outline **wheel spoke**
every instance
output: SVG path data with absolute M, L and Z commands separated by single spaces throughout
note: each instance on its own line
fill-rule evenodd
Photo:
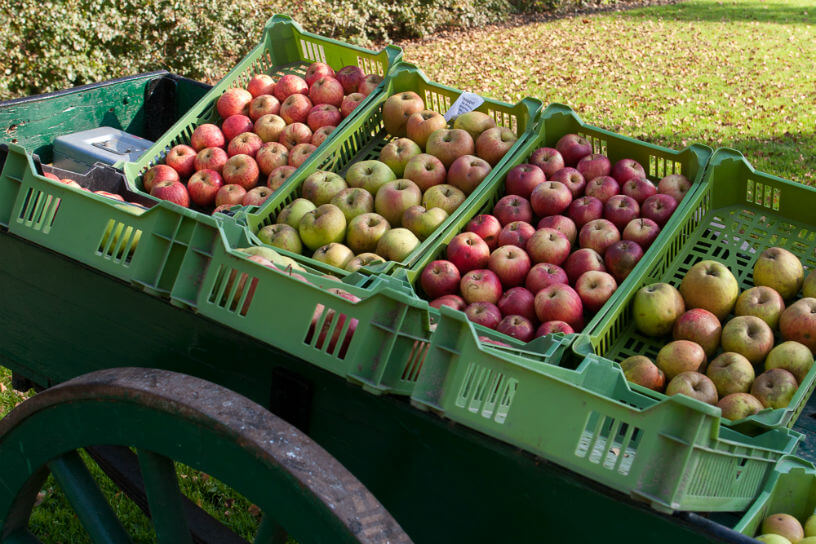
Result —
M 288 537 L 287 532 L 272 518 L 268 515 L 265 514 L 254 540 L 254 544 L 286 544 Z
M 71 504 L 80 521 L 85 528 L 94 543 L 129 544 L 131 541 L 79 455 L 76 451 L 71 451 L 55 459 L 48 463 L 49 468 Z
M 138 450 L 138 458 L 149 506 L 150 516 L 153 522 L 159 544 L 192 544 L 191 534 L 184 511 L 183 502 L 173 461 L 164 456 L 145 450 Z

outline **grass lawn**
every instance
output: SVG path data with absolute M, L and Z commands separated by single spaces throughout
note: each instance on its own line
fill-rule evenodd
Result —
M 691 0 L 673 5 L 573 17 L 543 22 L 490 27 L 466 33 L 456 33 L 425 41 L 403 43 L 406 60 L 420 65 L 434 81 L 514 102 L 527 95 L 572 106 L 587 122 L 630 136 L 678 149 L 696 141 L 713 147 L 726 146 L 741 150 L 758 169 L 810 185 L 816 184 L 816 7 L 808 0 L 751 0 L 735 1 Z M 214 481 L 186 469 L 181 479 L 191 498 L 222 519 L 241 519 L 236 525 L 247 538 L 254 532 L 257 518 L 250 505 L 229 495 Z M 34 530 L 44 543 L 89 542 L 54 481 L 50 479 L 41 495 L 42 503 L 33 520 Z M 148 520 L 110 485 L 102 484 L 124 523 L 134 534 L 134 542 L 151 542 L 153 533 Z M 0 413 L 4 413 L 26 397 L 10 388 L 10 372 L 0 373 Z

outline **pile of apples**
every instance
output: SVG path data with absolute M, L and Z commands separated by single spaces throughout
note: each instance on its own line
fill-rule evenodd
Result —
M 222 120 L 221 126 L 209 123 L 200 125 L 193 131 L 189 144 L 176 145 L 165 155 L 164 162 L 153 167 L 143 175 L 144 190 L 157 197 L 189 208 L 191 202 L 199 208 L 220 210 L 236 205 L 261 205 L 290 176 L 331 133 L 382 81 L 382 77 L 375 74 L 365 75 L 358 66 L 346 66 L 336 72 L 327 64 L 318 62 L 310 65 L 303 76 L 286 74 L 277 81 L 267 74 L 256 74 L 249 81 L 246 88 L 229 88 L 217 99 L 216 108 Z
M 803 526 L 797 518 L 787 513 L 778 513 L 769 516 L 763 520 L 760 530 L 760 534 L 755 537 L 757 540 L 766 544 L 816 544 L 816 515 L 812 515 L 808 517 Z
M 632 310 L 635 327 L 645 336 L 662 337 L 671 334 L 674 339 L 661 348 L 654 362 L 642 355 L 627 358 L 620 363 L 628 380 L 657 391 L 664 391 L 668 395 L 683 394 L 720 407 L 723 417 L 733 420 L 745 418 L 763 409 L 788 407 L 793 396 L 813 365 L 816 340 L 816 271 L 811 271 L 805 280 L 803 266 L 796 256 L 783 248 L 773 247 L 765 250 L 758 257 L 753 270 L 754 287 L 740 293 L 737 280 L 726 266 L 714 260 L 703 260 L 692 266 L 680 284 L 679 290 L 667 283 L 655 283 L 641 288 L 633 299 Z M 775 333 L 783 339 L 778 344 Z M 803 297 L 796 300 L 801 289 Z
M 333 172 L 318 170 L 305 179 L 300 188 L 300 196 L 281 210 L 273 224 L 264 227 L 256 234 L 263 243 L 297 253 L 304 253 L 321 262 L 352 272 L 366 265 L 391 260 L 401 262 L 446 220 L 487 177 L 495 165 L 511 149 L 517 138 L 510 129 L 497 127 L 494 120 L 485 113 L 474 111 L 458 116 L 450 129 L 443 114 L 425 108 L 424 100 L 415 92 L 407 91 L 392 95 L 383 103 L 382 116 L 384 127 L 393 138 L 381 150 L 377 160 L 364 160 L 352 164 L 343 177 Z
M 632 270 L 655 239 L 691 186 L 688 180 L 680 174 L 667 175 L 656 185 L 647 178 L 644 168 L 637 161 L 625 158 L 613 163 L 603 154 L 594 154 L 590 142 L 575 134 L 567 134 L 559 139 L 555 148 L 539 147 L 530 156 L 527 163 L 516 166 L 508 172 L 505 182 L 506 195 L 496 202 L 491 214 L 477 215 L 447 246 L 446 259 L 430 262 L 421 273 L 420 285 L 434 307 L 445 305 L 464 311 L 470 320 L 526 342 L 536 337 L 556 332 L 570 333 L 582 330 L 586 319 L 597 313 Z

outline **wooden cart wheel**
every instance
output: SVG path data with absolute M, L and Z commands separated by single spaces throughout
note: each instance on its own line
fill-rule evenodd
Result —
M 26 528 L 36 496 L 50 470 L 94 543 L 120 543 L 131 541 L 76 450 L 100 445 L 135 448 L 149 510 L 159 544 L 193 543 L 186 497 L 180 492 L 173 460 L 215 476 L 261 508 L 264 515 L 254 543 L 285 543 L 287 533 L 301 543 L 409 543 L 410 539 L 377 500 L 349 471 L 304 434 L 248 399 L 228 389 L 188 375 L 155 369 L 119 368 L 86 374 L 42 392 L 21 404 L 0 421 L 0 542 L 39 542 Z

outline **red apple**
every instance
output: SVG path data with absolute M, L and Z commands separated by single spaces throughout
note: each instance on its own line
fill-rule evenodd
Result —
M 248 191 L 243 198 L 241 204 L 245 206 L 259 206 L 265 202 L 273 193 L 273 190 L 264 186 L 258 186 Z
M 246 132 L 252 132 L 256 126 L 248 116 L 240 114 L 230 116 L 223 121 L 221 130 L 226 141 L 228 142 L 240 134 Z
M 293 167 L 297 168 L 303 164 L 316 149 L 316 147 L 310 143 L 301 143 L 292 148 L 289 152 L 288 164 Z
M 490 249 L 492 251 L 498 247 L 498 237 L 502 227 L 497 218 L 491 215 L 481 214 L 475 217 L 466 224 L 465 231 L 474 233 L 484 240 Z
M 542 218 L 537 225 L 537 229 L 546 228 L 554 228 L 563 234 L 567 238 L 571 245 L 575 243 L 578 231 L 574 222 L 568 217 L 561 215 L 553 215 Z
M 294 166 L 284 165 L 276 168 L 271 172 L 267 178 L 267 186 L 272 189 L 276 190 L 281 187 L 296 170 Z
M 541 324 L 536 331 L 535 336 L 536 338 L 550 334 L 559 333 L 568 334 L 572 334 L 576 331 L 567 323 L 559 320 L 553 320 Z
M 197 153 L 192 147 L 183 144 L 172 147 L 165 157 L 165 163 L 169 166 L 176 170 L 181 178 L 189 177 L 195 170 L 194 164 Z
M 364 96 L 368 96 L 371 92 L 377 88 L 383 80 L 382 76 L 375 74 L 369 74 L 365 75 L 358 85 L 357 92 L 364 95 Z
M 581 275 L 576 281 L 575 288 L 581 299 L 585 309 L 591 312 L 598 312 L 609 299 L 617 288 L 617 284 L 613 276 L 608 273 L 600 271 L 590 270 Z
M 309 112 L 305 121 L 313 132 L 324 126 L 337 126 L 343 118 L 340 112 L 335 106 L 328 104 L 317 104 Z
M 228 154 L 220 147 L 209 147 L 203 149 L 198 152 L 194 161 L 194 167 L 195 171 L 206 170 L 213 170 L 220 173 L 228 158 Z
M 229 158 L 222 169 L 221 175 L 226 184 L 237 184 L 248 190 L 256 186 L 260 172 L 256 162 L 251 156 L 243 154 L 238 154 Z
M 189 207 L 189 196 L 186 188 L 181 182 L 168 180 L 155 183 L 150 193 L 153 196 L 162 200 L 173 202 L 183 207 Z
M 513 195 L 507 195 L 499 200 L 493 208 L 493 214 L 499 221 L 504 226 L 512 222 L 521 221 L 528 223 L 532 223 L 533 211 L 529 201 L 521 197 Z
M 221 130 L 217 125 L 207 123 L 198 126 L 193 132 L 191 136 L 191 145 L 197 152 L 209 147 L 224 147 L 226 140 Z
M 497 239 L 497 246 L 511 245 L 515 245 L 521 248 L 525 249 L 528 240 L 534 233 L 536 229 L 528 223 L 523 221 L 514 221 L 502 227 Z
M 572 219 L 578 229 L 582 228 L 586 223 L 603 217 L 604 203 L 596 197 L 588 196 L 583 196 L 573 201 L 570 206 L 567 212 L 568 216 Z
M 779 329 L 784 339 L 796 341 L 807 346 L 812 353 L 816 353 L 816 298 L 806 297 L 798 300 L 789 306 L 782 312 L 779 322 Z
M 496 305 L 502 294 L 502 287 L 500 279 L 495 273 L 488 269 L 474 269 L 464 274 L 460 282 L 460 292 L 465 301 L 469 303 L 478 302 L 489 302 Z
M 491 253 L 488 264 L 488 268 L 496 274 L 505 288 L 513 287 L 523 284 L 531 267 L 530 257 L 524 250 L 514 245 L 506 245 L 498 248 Z
M 310 143 L 312 136 L 312 132 L 307 125 L 297 122 L 286 126 L 280 135 L 278 141 L 290 150 L 300 143 Z
M 477 235 L 473 233 L 465 232 L 454 237 L 448 245 L 446 251 L 447 259 L 454 264 L 461 273 L 465 273 L 475 269 L 481 269 L 486 267 L 489 261 L 490 251 L 486 243 Z
M 555 181 L 547 181 L 536 186 L 531 195 L 530 200 L 532 208 L 537 215 L 541 217 L 560 214 L 568 208 L 572 201 L 572 194 L 568 188 L 562 183 Z
M 457 295 L 445 295 L 436 299 L 435 299 L 429 303 L 430 306 L 438 309 L 442 306 L 447 306 L 460 311 L 464 311 L 467 305 L 463 299 Z
M 430 134 L 426 143 L 426 153 L 430 154 L 438 158 L 447 169 L 459 157 L 465 155 L 473 155 L 475 151 L 475 145 L 471 136 L 467 131 L 460 129 L 439 129 Z
M 204 169 L 197 172 L 191 177 L 187 184 L 187 188 L 192 201 L 199 206 L 208 207 L 214 204 L 216 194 L 223 184 L 223 180 L 217 171 Z
M 320 62 L 315 62 L 308 67 L 305 73 L 304 78 L 307 84 L 311 87 L 316 81 L 322 77 L 335 77 L 335 71 L 327 64 Z
M 626 181 L 622 186 L 622 193 L 635 199 L 639 205 L 643 203 L 645 199 L 657 193 L 657 188 L 651 181 L 644 177 L 634 177 Z
M 537 230 L 528 241 L 526 245 L 526 250 L 533 262 L 538 263 L 543 262 L 560 265 L 566 260 L 570 253 L 571 246 L 568 240 L 560 231 L 550 228 L 543 228 Z
M 342 118 L 348 117 L 353 111 L 365 98 L 362 94 L 355 92 L 344 97 L 339 109 Z
M 414 141 L 423 149 L 426 147 L 427 141 L 431 134 L 437 130 L 444 129 L 447 127 L 447 122 L 442 114 L 431 110 L 426 109 L 421 111 L 412 113 L 407 119 L 405 128 L 407 137 Z
M 252 121 L 255 122 L 263 116 L 269 114 L 278 114 L 280 110 L 281 104 L 275 97 L 270 94 L 264 94 L 258 96 L 251 101 L 249 108 L 249 116 Z
M 509 315 L 503 318 L 496 329 L 499 332 L 515 338 L 523 342 L 528 342 L 534 338 L 535 329 L 531 321 L 523 316 L 517 315 Z
M 243 154 L 255 158 L 257 152 L 264 143 L 262 139 L 258 135 L 253 132 L 247 132 L 240 134 L 231 140 L 227 149 L 227 154 L 231 157 L 239 154 Z
M 604 260 L 608 271 L 612 273 L 616 280 L 621 283 L 625 280 L 643 256 L 643 249 L 635 242 L 627 240 L 621 240 L 608 247 L 604 255 Z
M 142 184 L 145 192 L 149 193 L 155 184 L 162 181 L 179 181 L 180 179 L 178 172 L 170 166 L 163 164 L 159 164 L 152 167 L 143 175 Z
M 540 322 L 544 322 L 557 320 L 567 322 L 575 331 L 583 328 L 583 304 L 578 293 L 569 286 L 564 284 L 553 284 L 539 291 L 535 297 L 535 308 L 537 316 Z
M 345 94 L 342 84 L 333 77 L 321 77 L 312 84 L 309 93 L 309 97 L 314 104 L 329 104 L 339 109 L 342 103 Z
M 275 82 L 273 78 L 266 74 L 255 74 L 250 80 L 247 85 L 247 91 L 254 97 L 271 94 L 275 84 Z
M 501 320 L 501 313 L 495 304 L 483 301 L 477 301 L 469 304 L 464 311 L 469 320 L 475 323 L 491 329 L 496 329 Z
M 621 159 L 614 164 L 612 168 L 611 175 L 621 185 L 630 179 L 635 178 L 643 178 L 647 176 L 643 166 L 633 159 Z
M 440 160 L 434 156 L 424 153 L 422 153 L 411 158 L 406 165 L 404 170 L 403 177 L 411 180 L 418 185 L 423 192 L 436 185 L 444 184 L 447 176 L 446 169 Z
M 255 155 L 255 159 L 258 165 L 260 172 L 263 177 L 268 177 L 271 172 L 275 169 L 288 164 L 289 152 L 284 145 L 277 142 L 267 142 L 262 144 Z
M 646 199 L 641 207 L 641 216 L 645 218 L 653 220 L 658 226 L 662 228 L 670 218 L 677 206 L 677 201 L 669 195 L 658 193 Z
M 475 147 L 476 155 L 485 160 L 492 166 L 496 165 L 512 147 L 518 139 L 514 132 L 508 128 L 502 127 L 495 127 L 486 130 L 480 134 L 475 143 Z
M 525 281 L 525 287 L 534 295 L 547 286 L 557 283 L 568 284 L 568 277 L 564 269 L 555 264 L 547 263 L 537 263 L 529 271 Z
M 267 114 L 258 119 L 254 124 L 253 131 L 265 142 L 278 142 L 282 133 L 286 127 L 286 122 L 279 116 L 275 114 Z
M 318 129 L 314 132 L 310 143 L 318 148 L 322 144 L 337 127 L 335 126 L 323 126 Z
M 618 182 L 613 178 L 609 176 L 600 176 L 589 181 L 586 186 L 585 194 L 599 199 L 604 203 L 613 196 L 619 193 L 620 187 Z
M 611 171 L 611 164 L 608 158 L 602 154 L 591 154 L 581 158 L 577 164 L 576 169 L 580 172 L 584 179 L 590 180 L 602 176 L 607 176 Z
M 272 93 L 282 104 L 290 95 L 297 94 L 307 95 L 309 91 L 308 85 L 304 79 L 296 75 L 290 74 L 286 74 L 275 84 Z
M 448 294 L 457 294 L 461 279 L 460 272 L 452 262 L 445 260 L 436 260 L 428 264 L 423 270 L 420 277 L 420 284 L 423 290 L 430 298 L 435 299 Z
M 360 68 L 354 65 L 350 65 L 342 68 L 336 72 L 335 77 L 340 82 L 343 87 L 345 94 L 352 94 L 356 92 L 364 76 L 364 74 Z
M 618 229 L 622 231 L 630 221 L 638 217 L 640 213 L 640 208 L 637 202 L 634 198 L 624 195 L 619 194 L 611 197 L 607 200 L 604 206 L 604 217 L 613 223 Z
M 549 181 L 557 181 L 563 183 L 570 191 L 574 199 L 575 198 L 580 197 L 584 192 L 586 185 L 586 178 L 577 170 L 570 167 L 566 167 L 557 171 L 549 177 Z
M 583 248 L 575 251 L 568 257 L 564 264 L 564 269 L 570 283 L 574 284 L 581 275 L 588 271 L 600 271 L 605 272 L 606 268 L 602 257 L 596 250 L 589 248 Z
M 219 97 L 216 103 L 216 108 L 222 119 L 226 119 L 231 116 L 239 114 L 244 115 L 248 114 L 249 105 L 253 98 L 252 94 L 245 89 L 237 88 L 229 88 Z
M 659 193 L 667 194 L 671 196 L 679 203 L 689 191 L 691 187 L 690 181 L 682 174 L 672 174 L 666 176 L 659 181 L 657 189 Z
M 562 155 L 565 165 L 573 167 L 584 157 L 591 154 L 593 151 L 592 145 L 584 138 L 576 134 L 567 134 L 560 138 L 556 144 L 556 150 Z
M 526 288 L 518 286 L 510 288 L 503 293 L 497 304 L 502 315 L 520 315 L 532 321 L 536 321 L 534 302 L 534 294 Z
M 528 200 L 534 188 L 538 185 L 546 181 L 546 177 L 543 171 L 538 166 L 530 164 L 520 164 L 511 169 L 508 173 L 505 182 L 507 195 L 517 195 Z
M 310 99 L 306 96 L 301 94 L 293 94 L 288 97 L 282 102 L 279 115 L 287 124 L 298 123 L 306 123 L 308 116 L 314 105 Z
M 720 344 L 722 329 L 719 319 L 712 313 L 707 310 L 700 308 L 696 308 L 687 311 L 680 316 L 674 323 L 672 335 L 675 340 L 688 340 L 696 343 L 702 347 L 707 357 L 712 357 L 717 350 Z
M 447 183 L 456 187 L 466 194 L 471 194 L 483 181 L 488 175 L 492 168 L 487 162 L 480 158 L 472 155 L 464 155 L 454 160 L 447 172 Z
M 660 232 L 660 227 L 653 220 L 646 218 L 636 218 L 629 222 L 624 229 L 622 235 L 622 239 L 634 241 L 639 244 L 644 251 L 647 251 Z
M 591 248 L 603 255 L 608 247 L 620 240 L 620 233 L 613 223 L 605 219 L 598 219 L 589 222 L 582 227 L 579 233 L 579 244 L 581 248 Z
M 226 205 L 230 206 L 235 205 L 240 205 L 246 192 L 246 189 L 239 185 L 235 184 L 229 184 L 227 185 L 223 185 L 216 194 L 215 203 L 217 207 Z
M 565 167 L 564 160 L 562 156 L 556 149 L 544 147 L 536 149 L 532 152 L 528 162 L 541 168 L 547 178 L 551 177 L 556 172 Z

